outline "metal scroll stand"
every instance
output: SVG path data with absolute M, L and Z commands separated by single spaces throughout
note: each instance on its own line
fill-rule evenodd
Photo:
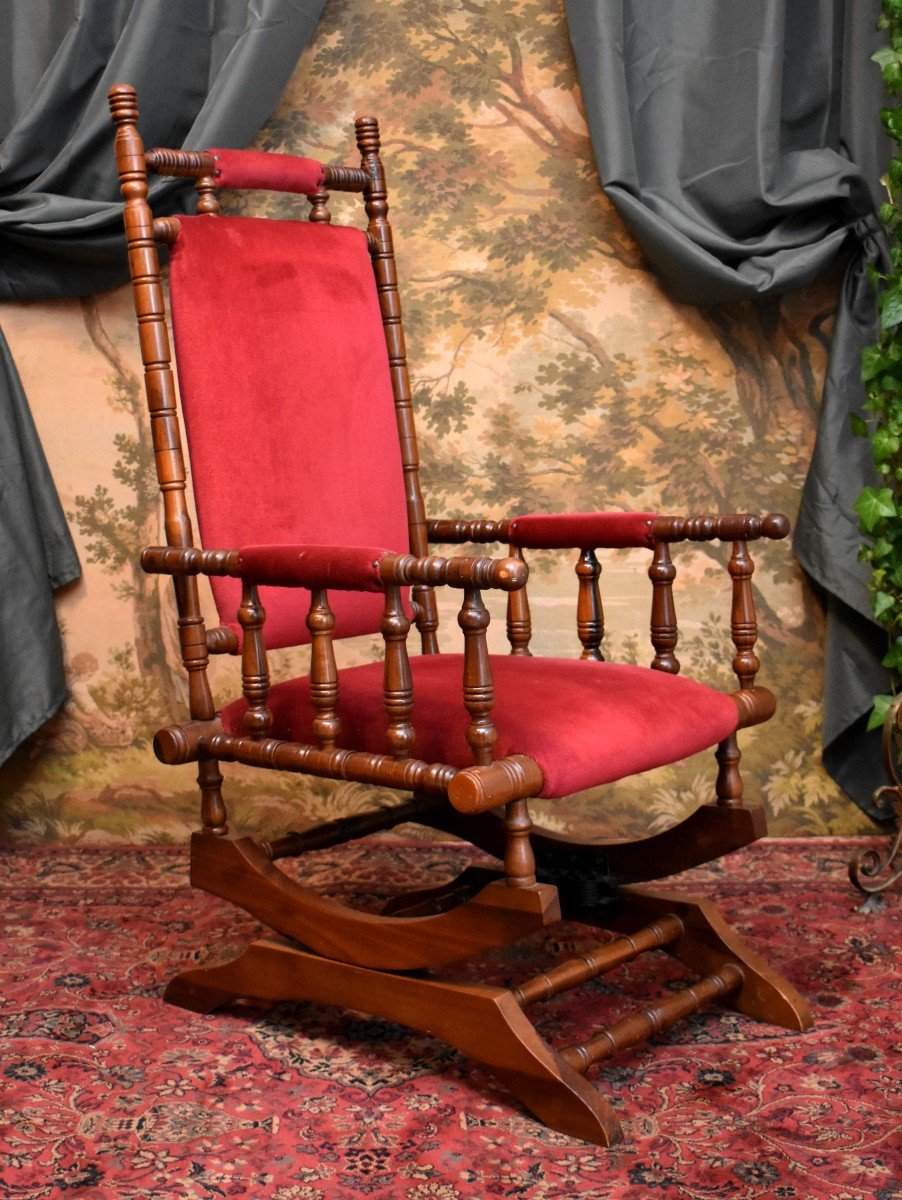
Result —
M 856 912 L 869 913 L 878 911 L 884 906 L 883 893 L 902 877 L 902 695 L 888 711 L 883 728 L 883 754 L 886 771 L 892 782 L 877 789 L 874 794 L 874 801 L 887 808 L 891 803 L 895 813 L 895 831 L 888 849 L 882 853 L 880 848 L 870 848 L 857 853 L 848 866 L 851 883 L 866 897 L 856 907 Z

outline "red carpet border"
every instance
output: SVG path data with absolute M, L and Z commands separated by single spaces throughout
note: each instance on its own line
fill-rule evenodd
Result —
M 228 1009 L 205 1018 L 165 1005 L 159 997 L 167 978 L 189 963 L 236 954 L 259 929 L 251 919 L 187 885 L 187 849 L 48 849 L 0 853 L 5 928 L 1 1009 L 0 1196 L 14 1200 L 55 1198 L 345 1200 L 376 1197 L 422 1200 L 614 1198 L 621 1200 L 793 1198 L 800 1200 L 890 1200 L 901 1195 L 899 1059 L 892 1057 L 899 1019 L 899 896 L 879 915 L 859 915 L 845 875 L 851 840 L 768 841 L 679 878 L 678 887 L 714 899 L 745 936 L 811 1000 L 818 1024 L 802 1037 L 719 1010 L 707 1011 L 592 1073 L 626 1124 L 626 1143 L 608 1152 L 542 1128 L 489 1074 L 428 1037 L 356 1014 L 302 1004 Z M 450 877 L 469 861 L 462 846 L 381 840 L 309 856 L 298 873 L 342 898 L 367 901 Z M 605 1021 L 687 982 L 685 968 L 656 953 L 545 1006 L 540 1030 L 564 1044 L 580 1041 Z M 498 983 L 532 974 L 539 950 L 545 963 L 586 950 L 597 938 L 587 928 L 568 924 L 458 972 Z

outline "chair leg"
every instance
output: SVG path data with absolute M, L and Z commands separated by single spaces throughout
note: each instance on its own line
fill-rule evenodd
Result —
M 166 989 L 166 1001 L 197 1012 L 208 1012 L 241 996 L 269 1000 L 298 1000 L 347 1007 L 415 1028 L 440 1039 L 485 1065 L 525 1106 L 550 1128 L 604 1147 L 621 1140 L 621 1125 L 608 1102 L 540 1038 L 510 990 L 382 972 L 323 958 L 274 939 L 262 939 L 251 944 L 237 959 L 220 965 L 190 969 L 177 976 Z

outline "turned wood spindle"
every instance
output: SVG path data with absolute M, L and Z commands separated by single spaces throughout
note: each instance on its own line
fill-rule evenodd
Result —
M 532 631 L 530 610 L 526 586 L 507 593 L 506 626 L 507 636 L 511 649 L 510 653 L 514 656 L 532 656 L 529 647 Z M 512 544 L 509 548 L 509 556 L 525 562 L 522 550 Z
M 739 766 L 741 756 L 735 732 L 720 743 L 715 754 L 718 765 L 718 770 L 715 787 L 718 806 L 732 808 L 741 807 L 743 800 L 743 784 Z
M 522 1009 L 548 999 L 596 978 L 637 957 L 641 954 L 673 943 L 683 935 L 685 927 L 680 917 L 674 914 L 669 914 L 630 935 L 625 935 L 578 958 L 571 959 L 525 982 L 511 991 L 515 999 Z
M 751 582 L 754 571 L 754 564 L 744 541 L 733 542 L 728 569 L 732 579 L 731 636 L 737 652 L 733 660 L 732 666 L 742 689 L 752 688 L 760 663 L 754 651 L 757 638 L 757 628 L 755 608 Z
M 509 802 L 505 807 L 504 825 L 506 837 L 505 841 L 504 862 L 507 885 L 514 888 L 532 886 L 536 881 L 536 865 L 530 839 L 532 824 L 526 799 L 520 799 Z
M 494 691 L 486 635 L 490 617 L 477 588 L 467 587 L 464 591 L 464 599 L 457 621 L 465 636 L 463 687 L 464 702 L 471 719 L 466 736 L 477 765 L 489 765 L 492 760 L 492 748 L 497 738 L 497 732 L 489 714 L 494 702 Z
M 265 621 L 265 611 L 260 601 L 256 584 L 245 580 L 242 587 L 242 597 L 238 612 L 238 619 L 243 631 L 242 646 L 242 691 L 248 706 L 244 716 L 244 727 L 248 735 L 256 740 L 265 738 L 272 725 L 272 715 L 267 704 L 270 681 L 265 643 L 262 631 Z
M 214 175 L 201 175 L 196 180 L 195 187 L 198 197 L 195 210 L 198 215 L 220 215 L 220 207 L 215 179 Z
M 198 762 L 198 771 L 197 780 L 201 793 L 201 816 L 203 832 L 211 835 L 222 836 L 228 832 L 227 814 L 221 791 L 223 780 L 218 763 L 215 759 L 201 757 Z
M 308 197 L 310 208 L 308 219 L 313 223 L 331 223 L 331 214 L 328 207 L 329 193 L 323 184 L 318 190 Z
M 702 1006 L 735 992 L 744 982 L 743 970 L 737 965 L 726 961 L 717 971 L 703 978 L 685 990 L 675 993 L 642 1011 L 627 1016 L 585 1043 L 561 1050 L 560 1055 L 574 1070 L 583 1073 L 594 1064 L 604 1060 L 621 1050 L 637 1044 L 699 1010 Z
M 593 549 L 581 549 L 575 569 L 578 579 L 577 624 L 578 636 L 583 648 L 580 656 L 582 660 L 604 661 L 599 645 L 604 635 L 604 617 L 599 585 L 601 568 Z
M 650 625 L 651 639 L 655 654 L 651 668 L 667 673 L 679 674 L 680 664 L 674 652 L 678 639 L 678 632 L 672 584 L 676 574 L 676 568 L 672 562 L 668 544 L 662 541 L 655 541 L 653 559 L 647 572 L 653 587 L 651 620 Z
M 384 672 L 384 705 L 388 721 L 387 736 L 388 747 L 394 758 L 399 760 L 409 758 L 415 739 L 415 731 L 410 719 L 413 711 L 413 683 L 406 643 L 411 623 L 404 610 L 401 587 L 387 585 L 381 630 L 385 645 Z
M 135 89 L 123 83 L 111 88 L 109 98 L 112 120 L 116 126 L 115 149 L 121 192 L 124 199 L 124 218 L 135 309 L 137 316 L 146 395 L 158 480 L 163 495 L 164 527 L 169 546 L 193 547 L 193 531 L 185 497 L 186 475 L 176 408 L 176 393 L 167 326 L 159 257 L 153 229 L 153 217 L 147 201 L 148 187 L 143 143 L 137 129 L 138 112 Z M 174 581 L 180 621 L 180 641 L 183 660 L 194 681 L 189 688 L 192 719 L 211 719 L 216 711 L 206 677 L 206 661 L 198 647 L 199 638 L 204 636 L 196 578 Z
M 311 590 L 311 603 L 306 622 L 311 635 L 310 695 L 317 712 L 313 722 L 313 731 L 320 749 L 333 749 L 341 735 L 341 723 L 336 711 L 339 697 L 339 682 L 332 636 L 335 618 L 329 604 L 327 590 L 321 588 Z
M 429 553 L 425 508 L 419 478 L 419 459 L 406 354 L 391 227 L 388 218 L 388 207 L 384 168 L 379 154 L 380 142 L 378 122 L 374 117 L 360 117 L 355 121 L 356 138 L 363 170 L 368 174 L 370 182 L 363 192 L 368 222 L 369 243 L 385 335 L 400 443 L 411 551 L 416 557 L 426 557 Z M 414 612 L 423 652 L 429 654 L 438 652 L 437 636 L 438 616 L 434 588 L 417 584 L 412 590 Z

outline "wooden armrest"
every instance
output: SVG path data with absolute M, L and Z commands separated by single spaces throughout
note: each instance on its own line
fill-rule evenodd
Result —
M 518 558 L 490 558 L 470 556 L 447 558 L 432 556 L 421 558 L 406 554 L 393 554 L 383 549 L 366 547 L 274 546 L 257 546 L 234 550 L 205 550 L 177 547 L 148 547 L 142 552 L 141 565 L 146 572 L 179 575 L 229 576 L 251 580 L 256 584 L 381 592 L 386 586 L 445 585 L 460 588 L 497 588 L 510 592 L 524 586 L 529 574 L 528 566 Z
M 653 526 L 654 540 L 667 542 L 690 541 L 750 541 L 762 538 L 777 540 L 785 538 L 790 530 L 790 521 L 785 515 L 777 513 L 758 516 L 747 514 L 730 514 L 721 516 L 673 517 L 656 517 Z
M 451 519 L 428 520 L 426 526 L 428 540 L 432 543 L 456 544 L 469 542 L 476 543 L 499 543 L 508 542 L 511 522 L 507 519 L 498 521 L 486 519 L 463 520 Z

